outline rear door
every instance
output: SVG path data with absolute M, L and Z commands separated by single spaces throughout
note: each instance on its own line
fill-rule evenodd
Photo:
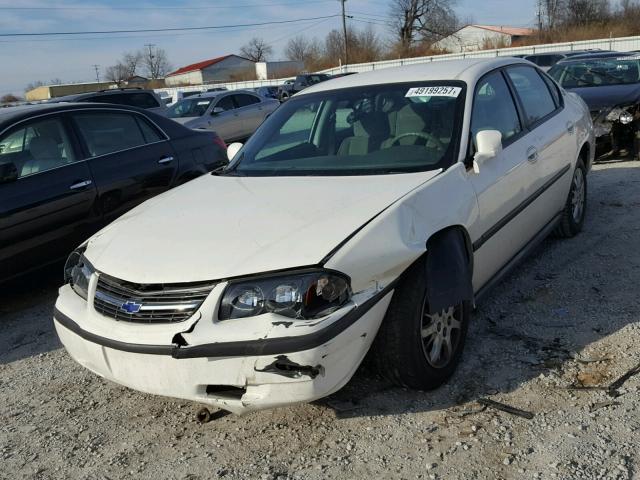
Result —
M 145 200 L 165 191 L 172 186 L 178 169 L 178 159 L 166 135 L 162 132 L 143 115 L 130 111 L 106 110 L 77 111 L 71 112 L 75 127 L 82 141 L 97 188 L 99 209 L 107 223 Z
M 264 107 L 262 101 L 258 96 L 246 93 L 233 94 L 233 97 L 238 109 L 238 113 L 240 120 L 242 136 L 247 137 L 253 134 L 258 127 L 264 120 L 268 112 Z
M 562 98 L 555 84 L 533 67 L 523 66 L 514 66 L 506 68 L 506 73 L 520 101 L 522 113 L 529 131 L 527 135 L 527 155 L 533 180 L 533 190 L 538 194 L 529 213 L 529 223 L 539 230 L 555 215 L 562 209 L 567 191 L 565 182 L 569 177 L 567 173 L 576 154 L 575 129 L 562 105 Z
M 6 279 L 65 256 L 100 226 L 101 216 L 95 211 L 96 189 L 88 164 L 83 160 L 66 117 L 62 114 L 48 116 L 21 123 L 0 135 L 0 166 L 10 165 L 15 175 L 0 182 L 0 266 L 0 279 Z

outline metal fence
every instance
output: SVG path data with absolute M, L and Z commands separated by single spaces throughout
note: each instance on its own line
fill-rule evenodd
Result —
M 324 70 L 318 73 L 333 74 L 351 72 L 363 72 L 406 65 L 428 63 L 436 61 L 454 60 L 468 58 L 481 58 L 541 53 L 559 51 L 597 49 L 623 51 L 631 51 L 640 50 L 640 36 L 612 38 L 538 45 L 456 53 L 410 58 L 390 60 L 375 62 L 347 65 Z M 166 92 L 171 94 L 177 91 L 204 91 L 208 87 L 225 87 L 230 90 L 279 85 L 293 77 L 276 79 L 226 83 L 218 83 L 214 85 L 205 85 L 157 89 L 156 92 Z

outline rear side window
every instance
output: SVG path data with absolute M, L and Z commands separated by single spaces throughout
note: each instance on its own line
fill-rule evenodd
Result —
M 256 103 L 260 103 L 260 99 L 252 95 L 244 94 L 238 94 L 236 95 L 235 96 L 235 100 L 239 108 L 242 107 L 248 106 Z
M 146 143 L 152 143 L 160 141 L 165 140 L 165 139 L 155 127 L 151 125 L 148 121 L 140 116 L 136 116 L 137 121 L 139 126 L 142 131 Z
M 79 113 L 73 115 L 74 119 L 91 157 L 112 153 L 141 146 L 147 143 L 136 119 L 133 115 L 121 113 L 103 112 Z
M 556 105 L 550 91 L 546 84 L 535 69 L 525 66 L 509 67 L 506 71 L 522 103 L 525 113 L 527 126 L 535 123 L 550 114 L 556 109 Z
M 561 100 L 560 93 L 557 86 L 553 80 L 547 75 L 541 73 L 541 76 L 548 87 L 554 100 L 556 107 L 560 107 L 562 103 Z
M 497 130 L 501 132 L 503 145 L 508 144 L 510 139 L 522 131 L 522 129 L 516 108 L 511 94 L 504 78 L 500 72 L 493 72 L 480 80 L 476 89 L 472 113 L 471 130 L 474 142 L 477 132 L 485 130 Z

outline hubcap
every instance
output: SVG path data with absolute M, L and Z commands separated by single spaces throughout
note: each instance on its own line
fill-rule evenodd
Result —
M 423 349 L 427 361 L 433 368 L 444 368 L 449 364 L 452 358 L 460 340 L 461 326 L 461 308 L 450 307 L 435 314 L 427 314 L 423 306 L 422 325 L 422 330 L 421 328 Z
M 584 178 L 581 168 L 576 168 L 573 178 L 571 203 L 572 209 L 572 214 L 574 222 L 578 223 L 581 221 L 583 213 L 585 201 L 585 187 Z

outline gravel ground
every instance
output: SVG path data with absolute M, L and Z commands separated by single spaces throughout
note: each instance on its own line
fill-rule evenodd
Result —
M 422 393 L 391 387 L 364 365 L 345 389 L 320 402 L 241 416 L 222 415 L 202 426 L 193 419 L 199 405 L 142 394 L 108 382 L 77 366 L 61 348 L 52 327 L 51 315 L 59 270 L 5 289 L 0 300 L 0 460 L 0 478 L 128 478 L 322 479 L 326 478 L 461 479 L 553 478 L 564 479 L 640 479 L 638 395 L 640 391 L 640 375 L 631 377 L 613 393 L 603 388 L 569 388 L 607 386 L 640 362 L 640 324 L 636 288 L 640 283 L 640 162 L 623 162 L 595 167 L 590 177 L 589 206 L 584 232 L 573 240 L 547 240 L 518 270 L 499 285 L 474 314 L 462 366 L 449 384 L 434 392 Z M 535 414 L 531 420 L 481 406 L 476 400 L 486 397 Z

